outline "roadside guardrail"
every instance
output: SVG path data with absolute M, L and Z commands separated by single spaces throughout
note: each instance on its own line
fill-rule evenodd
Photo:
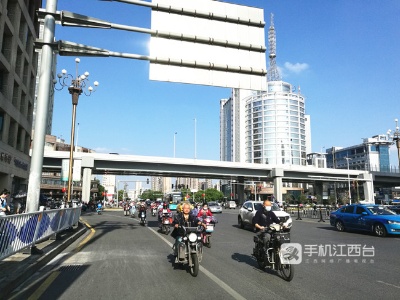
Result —
M 0 217 L 0 260 L 12 255 L 26 248 L 34 246 L 37 243 L 51 237 L 58 233 L 75 225 L 78 224 L 81 213 L 81 206 L 72 208 L 49 210 L 40 211 L 32 213 L 27 213 Z
M 326 220 L 330 218 L 330 213 L 336 209 L 332 209 L 323 207 L 317 207 L 317 209 L 309 208 L 298 209 L 296 208 L 291 208 L 286 210 L 287 213 L 291 214 L 292 218 L 296 217 L 305 218 L 318 219 L 322 219 Z

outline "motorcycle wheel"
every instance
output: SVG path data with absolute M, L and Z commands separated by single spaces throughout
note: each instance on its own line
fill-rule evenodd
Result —
M 168 235 L 170 231 L 170 227 L 167 227 L 165 233 L 167 235 Z
M 279 270 L 283 279 L 286 281 L 290 281 L 293 279 L 294 273 L 294 269 L 292 264 L 280 264 L 279 266 Z
M 207 236 L 206 241 L 207 241 L 207 245 L 205 245 L 209 248 L 211 248 L 211 237 L 209 236 Z
M 193 253 L 192 255 L 191 253 L 192 265 L 193 266 L 189 266 L 189 270 L 191 275 L 194 277 L 196 277 L 198 275 L 199 267 L 199 262 L 198 258 L 197 253 Z
M 264 270 L 266 268 L 267 264 L 267 259 L 264 255 L 264 259 L 260 256 L 264 254 L 259 252 L 262 252 L 258 249 L 255 251 L 257 251 L 257 255 L 256 257 L 258 265 L 261 270 Z

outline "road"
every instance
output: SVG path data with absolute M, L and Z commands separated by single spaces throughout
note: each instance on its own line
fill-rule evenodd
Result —
M 216 216 L 219 222 L 213 234 L 211 249 L 205 248 L 199 275 L 193 278 L 185 269 L 174 269 L 172 262 L 172 237 L 157 233 L 156 217 L 149 216 L 148 228 L 140 226 L 137 219 L 123 216 L 122 211 L 106 211 L 101 215 L 86 213 L 82 217 L 93 229 L 90 231 L 24 284 L 14 294 L 13 299 L 26 299 L 30 294 L 33 299 L 168 299 L 313 299 L 397 299 L 400 292 L 400 286 L 398 250 L 400 246 L 400 238 L 394 237 L 382 238 L 360 233 L 337 232 L 328 222 L 324 223 L 311 220 L 294 221 L 291 237 L 293 242 L 302 244 L 302 263 L 295 266 L 295 274 L 292 282 L 286 282 L 274 272 L 258 270 L 256 261 L 251 257 L 254 232 L 237 228 L 237 210 L 224 210 L 222 214 Z M 332 250 L 332 256 L 314 251 L 318 244 L 323 251 Z

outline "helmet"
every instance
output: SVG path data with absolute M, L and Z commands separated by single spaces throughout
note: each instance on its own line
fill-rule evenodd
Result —
M 166 209 L 167 207 L 167 203 L 163 203 L 163 208 Z

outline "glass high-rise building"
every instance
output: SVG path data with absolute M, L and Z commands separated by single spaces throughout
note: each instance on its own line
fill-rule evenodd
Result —
M 221 100 L 221 160 L 252 163 L 279 165 L 306 165 L 306 153 L 312 150 L 308 148 L 310 144 L 309 116 L 305 115 L 305 100 L 303 95 L 290 84 L 282 81 L 272 81 L 267 83 L 268 87 L 267 91 L 247 91 L 234 89 L 230 98 Z

